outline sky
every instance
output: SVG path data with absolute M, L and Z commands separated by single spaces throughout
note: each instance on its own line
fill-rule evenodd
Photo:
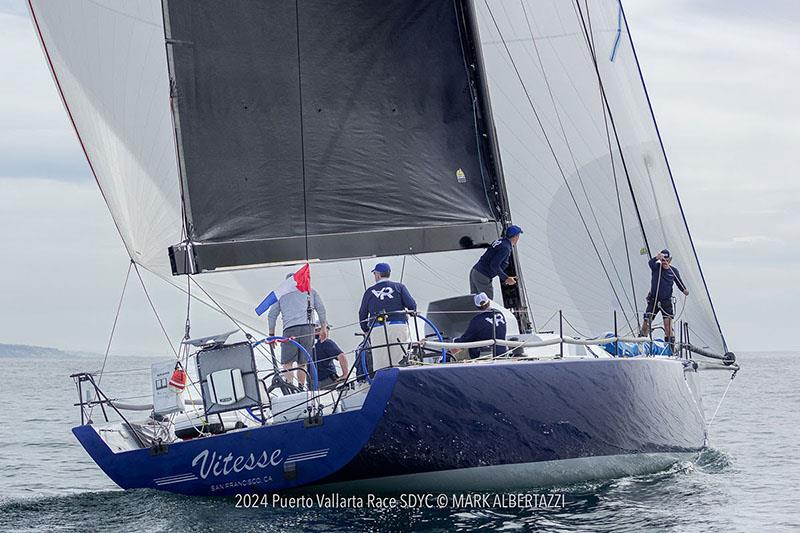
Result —
M 800 82 L 800 3 L 792 0 L 743 1 L 739 0 L 628 0 L 626 12 L 676 182 L 717 312 L 730 347 L 739 351 L 800 349 L 794 316 L 800 297 L 800 174 L 800 104 L 795 96 Z M 95 184 L 52 81 L 23 0 L 0 0 L 0 343 L 21 343 L 100 352 L 104 351 L 129 261 Z M 117 353 L 156 353 L 166 349 L 142 291 L 130 285 L 113 346 Z M 144 275 L 169 331 L 181 331 L 184 300 L 162 282 Z M 195 321 L 210 324 L 215 317 L 198 311 Z

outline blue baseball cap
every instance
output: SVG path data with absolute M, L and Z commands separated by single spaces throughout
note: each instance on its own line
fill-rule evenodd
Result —
M 518 235 L 523 233 L 523 231 L 519 226 L 513 225 L 511 225 L 506 228 L 505 234 L 507 238 L 510 238 Z
M 378 263 L 374 268 L 372 271 L 373 272 L 383 273 L 387 273 L 391 272 L 391 268 L 389 264 L 385 263 Z
M 668 249 L 664 249 L 660 252 L 664 258 L 671 258 L 671 254 L 669 250 Z

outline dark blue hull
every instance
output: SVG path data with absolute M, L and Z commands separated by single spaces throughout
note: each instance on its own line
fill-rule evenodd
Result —
M 171 445 L 165 453 L 153 456 L 148 449 L 114 454 L 89 425 L 75 428 L 75 434 L 104 471 L 122 488 L 149 487 L 190 494 L 228 494 L 249 491 L 278 491 L 310 485 L 369 487 L 412 488 L 452 488 L 446 479 L 456 480 L 454 487 L 469 479 L 477 483 L 476 489 L 526 485 L 533 486 L 658 469 L 703 448 L 706 436 L 700 401 L 691 381 L 694 373 L 684 371 L 682 363 L 670 358 L 640 358 L 567 360 L 431 366 L 384 370 L 377 374 L 362 409 L 324 417 L 321 426 L 308 427 L 302 422 L 260 427 Z
M 486 365 L 458 365 L 403 369 L 400 373 L 385 414 L 365 446 L 349 464 L 323 482 L 334 483 L 384 479 L 389 476 L 402 476 L 396 480 L 404 487 L 424 486 L 429 481 L 440 485 L 446 476 L 418 476 L 422 484 L 410 483 L 409 476 L 494 466 L 549 463 L 550 469 L 529 469 L 534 475 L 541 474 L 545 479 L 531 481 L 535 485 L 605 476 L 604 471 L 633 473 L 653 467 L 660 468 L 702 450 L 707 435 L 699 398 L 693 383 L 694 373 L 685 373 L 681 361 L 663 358 L 627 358 L 505 363 Z M 391 484 L 379 482 L 353 486 L 383 487 Z M 471 477 L 454 475 L 453 480 L 480 478 L 481 472 Z M 569 472 L 549 472 L 568 465 Z M 586 462 L 587 458 L 605 458 L 601 461 Z M 559 473 L 573 475 L 559 480 Z

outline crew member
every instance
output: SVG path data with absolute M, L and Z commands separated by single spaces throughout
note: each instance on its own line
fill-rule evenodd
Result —
M 505 318 L 501 312 L 490 308 L 491 301 L 487 294 L 482 292 L 474 296 L 474 302 L 476 306 L 481 309 L 481 313 L 474 316 L 471 320 L 465 332 L 460 336 L 454 339 L 454 342 L 471 342 L 495 339 L 505 340 L 506 336 L 506 323 Z M 469 357 L 473 359 L 479 357 L 483 348 L 469 348 Z M 496 356 L 507 351 L 504 346 L 493 345 L 493 354 Z M 453 355 L 457 355 L 462 349 L 456 349 L 452 351 Z
M 470 290 L 471 294 L 485 293 L 490 299 L 494 299 L 493 286 L 493 279 L 498 276 L 502 284 L 513 285 L 517 284 L 517 276 L 509 276 L 506 272 L 513 247 L 517 244 L 523 231 L 519 226 L 511 225 L 506 228 L 504 237 L 494 241 L 481 257 L 471 270 L 469 278 L 470 284 Z
M 359 321 L 361 329 L 368 335 L 370 345 L 375 347 L 372 352 L 373 371 L 398 364 L 405 354 L 402 345 L 409 342 L 408 317 L 406 310 L 416 311 L 417 304 L 404 284 L 390 280 L 391 271 L 390 264 L 378 263 L 372 271 L 376 283 L 365 291 L 359 311 Z
M 651 287 L 647 297 L 647 306 L 642 327 L 642 336 L 649 335 L 652 321 L 659 312 L 662 314 L 666 341 L 674 345 L 674 337 L 672 333 L 672 320 L 674 316 L 674 311 L 672 299 L 674 283 L 687 296 L 689 292 L 684 283 L 677 268 L 671 265 L 672 258 L 669 250 L 664 249 L 648 262 L 652 272 L 651 281 Z
M 274 336 L 278 317 L 282 315 L 283 327 L 282 337 L 293 337 L 310 355 L 314 344 L 315 334 L 315 312 L 321 325 L 327 326 L 326 310 L 323 301 L 315 289 L 311 288 L 308 293 L 295 290 L 284 295 L 268 310 L 269 336 Z M 301 389 L 305 383 L 307 356 L 293 342 L 284 342 L 281 347 L 281 363 L 284 369 L 288 370 L 297 369 L 287 373 L 287 380 L 291 382 L 295 376 Z M 320 336 L 324 342 L 327 337 L 327 328 L 323 328 Z M 285 277 L 293 277 L 292 272 Z
M 329 336 L 329 326 L 325 325 L 316 327 L 316 341 L 313 354 L 315 364 L 317 372 L 318 385 L 320 389 L 325 388 L 331 388 L 339 381 L 345 377 L 348 370 L 348 365 L 346 357 L 342 350 L 338 346 Z M 338 360 L 342 373 L 338 375 L 335 367 L 334 360 Z

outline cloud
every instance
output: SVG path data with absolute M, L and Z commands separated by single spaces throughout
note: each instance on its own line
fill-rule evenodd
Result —
M 82 180 L 86 178 L 88 168 L 57 92 L 42 52 L 34 33 L 33 25 L 27 15 L 22 1 L 0 4 L 0 60 L 3 74 L 0 78 L 0 125 L 0 177 L 42 177 L 67 180 Z M 15 11 L 15 5 L 22 8 Z

